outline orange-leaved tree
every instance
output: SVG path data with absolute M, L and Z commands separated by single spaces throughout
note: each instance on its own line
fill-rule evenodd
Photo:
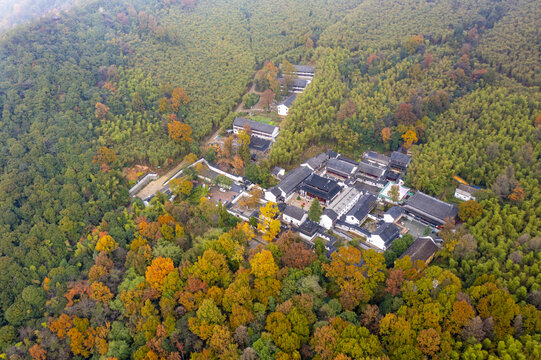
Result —
M 175 120 L 171 121 L 173 122 L 168 123 L 169 137 L 176 142 L 183 142 L 190 143 L 194 140 L 191 138 L 192 132 L 192 128 L 188 124 Z
M 391 139 L 391 129 L 388 127 L 384 127 L 381 132 L 382 140 L 385 144 L 386 143 Z
M 162 286 L 166 278 L 169 273 L 175 271 L 175 268 L 173 262 L 170 258 L 159 257 L 152 260 L 151 265 L 147 267 L 145 275 L 146 280 L 149 285 L 153 288 L 157 290 L 162 290 Z
M 113 149 L 106 147 L 108 146 L 104 146 L 97 150 L 97 154 L 94 158 L 92 162 L 101 164 L 110 165 L 116 162 L 117 161 L 117 157 L 116 153 Z

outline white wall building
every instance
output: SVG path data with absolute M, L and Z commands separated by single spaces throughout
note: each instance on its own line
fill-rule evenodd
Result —
M 290 205 L 287 205 L 287 206 L 283 212 L 282 217 L 284 222 L 295 226 L 298 227 L 307 219 L 308 215 L 306 211 L 298 207 Z
M 249 126 L 251 130 L 253 136 L 273 141 L 274 142 L 279 133 L 279 128 L 276 126 L 263 123 L 255 121 L 248 119 L 237 117 L 233 123 L 233 130 L 234 134 L 238 134 L 242 130 L 244 130 L 245 126 Z
M 476 198 L 474 195 L 479 189 L 463 184 L 460 184 L 458 188 L 456 188 L 454 196 L 459 199 L 465 201 L 471 200 L 475 200 Z
M 296 94 L 292 94 L 279 103 L 277 106 L 278 115 L 283 116 L 283 117 L 287 116 L 290 108 L 295 100 L 297 95 Z

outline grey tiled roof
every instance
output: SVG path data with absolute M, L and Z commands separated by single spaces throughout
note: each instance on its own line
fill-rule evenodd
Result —
M 298 186 L 312 173 L 308 167 L 300 166 L 295 169 L 289 172 L 285 175 L 283 180 L 276 186 L 288 195 L 290 193 Z
M 338 157 L 340 154 L 332 150 L 328 150 L 324 153 L 326 153 L 329 159 L 335 158 L 339 158 Z
M 318 169 L 322 167 L 327 161 L 328 157 L 326 153 L 322 153 L 318 155 L 307 160 L 305 163 L 313 169 Z
M 263 139 L 256 136 L 252 136 L 251 139 L 249 146 L 252 149 L 263 152 L 267 151 L 270 147 L 272 142 L 269 140 Z
M 293 83 L 293 87 L 297 87 L 304 88 L 309 84 L 309 81 L 304 79 L 294 79 Z
M 405 154 L 401 152 L 395 151 L 391 154 L 390 160 L 391 158 L 391 163 L 399 165 L 405 167 L 407 167 L 411 161 L 411 156 Z
M 236 127 L 244 128 L 245 125 L 249 125 L 252 130 L 264 133 L 270 135 L 274 132 L 277 127 L 272 125 L 267 124 L 260 122 L 254 121 L 249 119 L 238 117 L 234 120 L 233 126 Z
M 277 166 L 275 166 L 271 172 L 274 175 L 278 175 L 279 172 L 283 170 L 283 169 Z
M 352 209 L 348 212 L 347 216 L 353 216 L 360 221 L 366 218 L 366 217 L 375 206 L 376 201 L 377 201 L 376 197 L 370 194 L 365 194 L 359 199 Z
M 359 163 L 359 172 L 373 176 L 377 178 L 381 177 L 385 174 L 386 170 L 387 169 L 381 168 L 364 162 L 360 162 L 362 163 Z
M 385 212 L 385 214 L 392 216 L 395 220 L 403 214 L 403 209 L 397 206 L 393 206 L 395 207 L 392 207 Z
M 299 231 L 304 234 L 308 236 L 313 236 L 320 228 L 320 226 L 316 223 L 308 219 L 304 222 L 298 228 Z
M 347 162 L 356 166 L 360 163 L 359 162 L 353 159 L 346 157 L 342 155 L 339 155 L 337 158 L 342 161 Z
M 353 175 L 356 168 L 356 166 L 348 162 L 338 159 L 330 159 L 327 163 L 327 169 L 333 172 L 350 176 Z
M 296 220 L 301 220 L 304 216 L 306 213 L 306 211 L 298 207 L 290 205 L 287 205 L 287 206 L 283 212 L 283 215 L 286 215 Z
M 301 72 L 314 73 L 314 68 L 313 66 L 305 65 L 295 65 L 295 68 L 297 72 Z
M 296 94 L 292 94 L 281 101 L 278 105 L 284 105 L 289 108 L 290 108 L 293 103 L 295 100 L 297 95 Z
M 395 224 L 391 223 L 385 223 L 381 225 L 373 232 L 373 235 L 379 235 L 384 242 L 386 247 L 388 247 L 392 242 L 395 239 L 399 236 L 400 232 L 400 230 Z
M 478 189 L 468 185 L 463 184 L 459 184 L 458 189 L 462 190 L 463 191 L 472 195 L 473 195 L 480 190 Z
M 307 178 L 301 188 L 304 191 L 327 201 L 332 200 L 341 190 L 340 184 L 334 180 L 323 177 L 316 174 L 313 174 Z
M 330 219 L 334 221 L 335 220 L 338 218 L 338 214 L 332 210 L 330 209 L 325 209 L 324 211 L 323 209 L 322 215 L 327 215 Z
M 274 187 L 270 189 L 270 192 L 277 197 L 281 195 L 281 190 L 276 187 Z
M 372 151 L 366 151 L 363 155 L 363 160 L 369 160 L 382 163 L 387 164 L 390 162 L 390 158 L 388 156 Z
M 419 212 L 428 217 L 437 220 L 443 224 L 446 218 L 453 218 L 458 214 L 458 209 L 452 205 L 418 191 L 409 199 L 407 201 L 404 207 L 406 210 Z
M 404 258 L 405 256 L 409 256 L 413 263 L 418 260 L 426 261 L 432 257 L 439 249 L 439 248 L 430 237 L 418 237 L 414 242 L 400 257 L 400 259 Z

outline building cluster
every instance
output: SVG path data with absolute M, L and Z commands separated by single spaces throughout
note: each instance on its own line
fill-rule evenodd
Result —
M 316 237 L 332 237 L 327 243 L 328 250 L 333 251 L 332 233 L 346 239 L 362 238 L 361 246 L 381 251 L 388 249 L 392 242 L 410 230 L 400 223 L 405 219 L 436 231 L 450 219 L 455 218 L 458 211 L 456 207 L 418 191 L 414 193 L 404 186 L 402 179 L 411 161 L 411 156 L 396 151 L 389 156 L 370 151 L 366 152 L 359 162 L 332 151 L 327 151 L 307 160 L 298 167 L 284 174 L 283 169 L 277 168 L 272 172 L 280 181 L 277 185 L 265 191 L 265 200 L 275 202 L 283 209 L 283 222 L 296 231 L 307 241 L 313 242 Z M 308 204 L 317 199 L 323 209 L 319 222 L 308 220 Z M 376 210 L 384 204 L 392 205 L 385 213 Z
M 251 132 L 250 149 L 252 160 L 256 161 L 260 159 L 265 158 L 268 154 L 272 145 L 276 140 L 279 133 L 279 128 L 276 126 L 244 118 L 236 117 L 233 123 L 233 133 L 237 135 L 241 131 L 249 128 Z
M 295 69 L 295 74 L 282 74 L 285 75 L 293 75 L 297 77 L 291 83 L 290 88 L 291 94 L 287 96 L 278 104 L 277 109 L 279 115 L 284 117 L 288 115 L 290 109 L 296 99 L 298 94 L 302 93 L 311 82 L 314 76 L 314 67 L 306 65 L 294 65 Z M 285 80 L 284 78 L 280 78 L 279 80 L 282 87 L 284 86 Z M 281 70 L 282 68 L 281 64 L 280 66 Z
M 229 213 L 245 221 L 259 218 L 259 207 L 269 201 L 276 202 L 281 215 L 283 230 L 293 230 L 308 243 L 312 245 L 317 237 L 325 241 L 328 255 L 336 251 L 335 245 L 339 237 L 346 240 L 361 239 L 359 245 L 364 248 L 383 252 L 390 247 L 393 241 L 399 238 L 410 230 L 403 224 L 404 220 L 412 221 L 424 227 L 429 226 L 435 232 L 450 219 L 456 217 L 458 211 L 456 207 L 420 192 L 412 193 L 400 180 L 409 165 L 410 157 L 404 154 L 387 156 L 370 152 L 365 153 L 360 163 L 332 151 L 327 151 L 309 159 L 296 168 L 286 173 L 283 169 L 275 168 L 272 174 L 281 180 L 276 186 L 264 191 L 264 195 L 256 206 L 249 208 L 241 201 L 256 185 L 252 184 L 243 177 L 230 174 L 204 159 L 200 159 L 189 167 L 199 167 L 198 176 L 205 183 L 209 184 L 215 193 L 208 196 L 214 201 L 223 203 Z M 438 248 L 438 244 L 430 237 L 424 237 L 414 234 L 417 238 L 409 250 L 412 260 L 429 261 Z M 316 223 L 308 218 L 308 204 L 317 199 L 324 210 Z M 382 169 L 380 177 L 375 180 L 367 177 L 362 166 L 368 165 Z M 160 191 L 172 197 L 169 184 L 172 179 L 182 176 L 183 169 L 170 178 Z M 393 158 L 400 158 L 405 167 L 399 168 L 392 163 Z M 389 172 L 396 172 L 397 182 L 389 180 Z M 228 185 L 222 185 L 216 180 L 221 178 L 228 178 Z M 395 188 L 394 200 L 388 195 L 391 187 Z M 386 212 L 381 211 L 384 204 L 391 205 Z M 266 136 L 273 133 L 270 129 L 264 128 Z M 151 198 L 144 199 L 147 205 Z

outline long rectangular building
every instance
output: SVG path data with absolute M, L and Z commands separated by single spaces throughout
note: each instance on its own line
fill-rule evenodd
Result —
M 296 75 L 300 78 L 312 79 L 314 77 L 315 71 L 314 67 L 313 66 L 305 65 L 294 65 L 295 71 L 295 75 Z M 286 73 L 282 67 L 282 64 L 280 64 L 280 68 L 283 72 L 285 74 L 291 75 L 290 73 Z
M 436 226 L 440 226 L 444 225 L 447 219 L 454 219 L 458 213 L 458 208 L 452 205 L 418 191 L 411 198 L 407 200 L 403 208 L 407 213 L 423 221 Z
M 276 126 L 259 122 L 244 118 L 236 117 L 233 123 L 233 131 L 236 135 L 247 127 L 249 127 L 252 133 L 252 136 L 255 136 L 264 139 L 275 141 L 280 129 Z

